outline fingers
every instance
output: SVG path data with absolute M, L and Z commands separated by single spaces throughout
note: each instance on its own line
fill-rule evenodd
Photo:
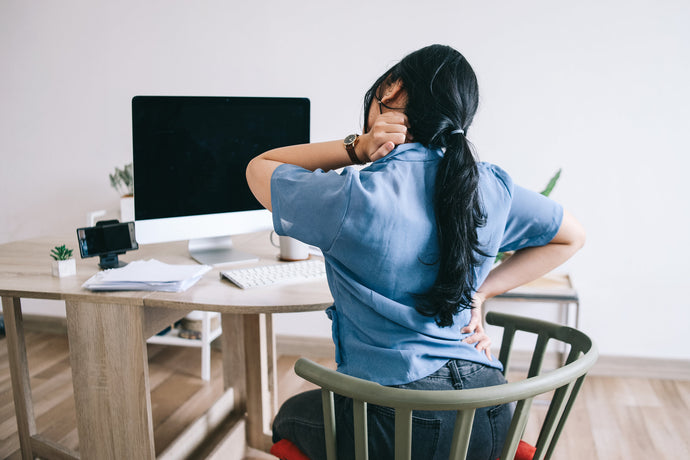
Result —
M 387 112 L 378 116 L 369 131 L 361 136 L 359 145 L 362 146 L 362 153 L 371 161 L 375 161 L 388 155 L 396 146 L 410 141 L 412 137 L 408 131 L 408 122 L 405 114 L 398 112 Z
M 485 337 L 488 338 L 488 336 L 483 330 L 477 329 L 477 330 L 471 332 L 472 334 L 461 341 L 470 344 L 476 343 L 480 341 Z
M 385 156 L 389 153 L 395 148 L 395 144 L 392 142 L 386 142 L 375 151 L 370 157 L 370 161 L 375 161 Z
M 476 296 L 473 303 L 474 307 L 471 312 L 470 322 L 465 327 L 461 329 L 461 333 L 468 334 L 472 334 L 464 339 L 463 342 L 471 345 L 474 344 L 476 350 L 480 352 L 484 352 L 488 360 L 492 360 L 490 348 L 491 344 L 491 339 L 485 332 L 483 325 L 481 308 L 482 300 L 480 297 Z
M 463 342 L 471 345 L 475 343 L 475 348 L 479 353 L 484 352 L 488 360 L 492 360 L 491 352 L 490 350 L 492 341 L 488 335 L 482 331 L 483 332 L 476 332 L 472 335 L 464 339 Z
M 368 144 L 369 147 L 363 152 L 373 161 L 379 159 L 388 154 L 397 145 L 405 143 L 408 137 L 408 132 L 407 119 L 405 115 L 400 113 L 385 113 L 378 117 L 369 131 L 366 135 L 370 138 Z
M 372 128 L 373 132 L 378 130 L 384 133 L 396 134 L 394 133 L 402 134 L 406 134 L 409 127 L 407 118 L 404 114 L 391 112 L 383 114 L 377 118 Z
M 375 124 L 381 122 L 391 124 L 396 124 L 403 125 L 409 127 L 407 116 L 401 112 L 387 112 L 380 115 L 376 118 Z
M 384 143 L 390 141 L 397 145 L 404 143 L 407 136 L 407 128 L 404 124 L 394 123 L 390 123 L 384 120 L 379 121 L 377 120 L 372 130 L 372 136 L 379 145 Z

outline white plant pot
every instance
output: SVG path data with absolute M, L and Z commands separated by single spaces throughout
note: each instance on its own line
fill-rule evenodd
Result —
M 134 200 L 133 196 L 123 196 L 120 201 L 120 222 L 127 222 L 134 221 L 135 217 L 134 210 Z
M 76 275 L 76 260 L 73 258 L 66 260 L 52 260 L 52 275 L 56 277 L 64 277 Z

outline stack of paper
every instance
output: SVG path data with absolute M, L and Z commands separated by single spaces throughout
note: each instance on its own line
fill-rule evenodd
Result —
M 166 264 L 154 259 L 130 262 L 125 267 L 101 271 L 85 282 L 82 287 L 94 291 L 137 290 L 179 292 L 184 291 L 194 284 L 206 273 L 212 268 L 207 265 L 174 265 Z

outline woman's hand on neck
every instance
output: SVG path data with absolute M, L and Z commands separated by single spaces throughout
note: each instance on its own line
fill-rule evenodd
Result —
M 408 124 L 406 115 L 402 112 L 390 111 L 378 115 L 375 119 L 369 131 L 361 136 L 358 145 L 361 149 L 360 153 L 360 158 L 365 157 L 370 161 L 375 161 L 384 157 L 392 151 L 396 146 L 404 143 L 411 142 L 412 137 L 408 131 Z

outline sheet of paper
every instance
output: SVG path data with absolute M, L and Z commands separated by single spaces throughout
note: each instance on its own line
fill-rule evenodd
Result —
M 125 267 L 101 271 L 97 273 L 82 285 L 86 289 L 102 291 L 107 290 L 138 290 L 179 292 L 187 289 L 194 284 L 206 273 L 212 268 L 207 265 L 176 265 L 166 264 L 154 259 L 130 262 Z

